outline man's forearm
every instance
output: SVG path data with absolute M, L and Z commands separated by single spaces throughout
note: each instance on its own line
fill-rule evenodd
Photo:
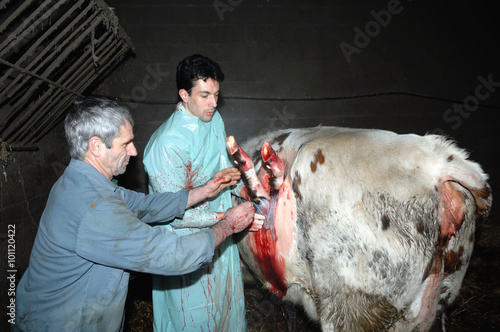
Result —
M 220 193 L 224 189 L 233 185 L 235 185 L 240 178 L 240 172 L 235 168 L 227 168 L 218 172 L 207 182 L 201 186 L 190 189 L 187 206 L 185 207 L 187 208 L 196 204 L 210 197 L 214 197 Z
M 230 236 L 234 233 L 233 228 L 230 223 L 223 219 L 218 223 L 210 227 L 214 235 L 215 239 L 215 247 L 216 249 Z
M 189 190 L 188 199 L 186 207 L 186 209 L 201 202 L 207 198 L 209 190 L 206 187 L 206 185 L 201 185 L 201 186 L 193 188 Z

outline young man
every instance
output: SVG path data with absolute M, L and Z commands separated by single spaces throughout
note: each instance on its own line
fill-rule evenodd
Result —
M 192 55 L 180 62 L 177 68 L 176 78 L 178 91 L 181 100 L 173 114 L 152 136 L 146 147 L 143 161 L 150 180 L 150 193 L 158 193 L 194 187 L 212 177 L 215 173 L 232 165 L 226 150 L 226 135 L 223 121 L 216 108 L 219 95 L 219 84 L 225 77 L 218 64 L 201 55 Z M 232 238 L 228 238 L 224 244 L 217 250 L 212 263 L 192 273 L 178 277 L 153 277 L 153 300 L 154 326 L 156 331 L 246 331 L 245 306 L 239 255 L 237 247 Z M 180 235 L 195 234 L 218 223 L 225 211 L 231 207 L 231 193 L 227 187 L 218 196 L 186 211 L 183 218 L 178 218 L 165 227 Z M 263 216 L 258 215 L 251 230 L 258 230 L 262 225 Z
M 240 173 L 235 169 L 228 169 L 218 173 L 204 185 L 192 189 L 158 195 L 144 195 L 115 185 L 110 179 L 125 172 L 129 159 L 137 154 L 133 141 L 132 118 L 127 109 L 105 99 L 87 99 L 76 103 L 65 119 L 65 131 L 72 159 L 64 173 L 53 186 L 39 225 L 28 268 L 21 279 L 17 289 L 16 308 L 16 322 L 12 330 L 31 331 L 117 331 L 123 328 L 125 302 L 128 288 L 129 270 L 165 275 L 175 275 L 192 272 L 213 259 L 214 251 L 231 234 L 242 230 L 253 221 L 253 207 L 240 205 L 226 213 L 221 223 L 201 232 L 180 237 L 164 228 L 152 227 L 145 223 L 164 222 L 183 215 L 185 209 L 216 195 L 225 188 L 236 183 Z

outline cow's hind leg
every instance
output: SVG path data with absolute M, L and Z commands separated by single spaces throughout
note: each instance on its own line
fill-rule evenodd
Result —
M 296 309 L 292 303 L 286 302 L 284 301 L 280 303 L 280 309 L 284 318 L 284 320 L 286 324 L 286 331 L 289 332 L 294 332 L 297 330 L 297 326 L 296 322 L 297 318 Z
M 322 295 L 319 301 L 318 306 L 319 317 L 323 331 L 337 331 L 341 332 L 362 331 L 388 331 L 400 314 L 397 309 L 386 300 L 380 296 L 372 295 L 359 291 L 354 290 L 343 295 L 333 294 L 329 296 Z

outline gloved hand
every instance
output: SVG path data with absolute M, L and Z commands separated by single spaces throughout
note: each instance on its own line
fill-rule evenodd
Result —
M 249 231 L 255 232 L 261 229 L 266 218 L 264 215 L 256 213 L 254 213 L 254 219 L 250 226 Z

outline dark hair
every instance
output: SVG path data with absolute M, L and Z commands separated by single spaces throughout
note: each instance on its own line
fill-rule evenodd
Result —
M 178 91 L 184 89 L 190 94 L 193 87 L 198 79 L 205 81 L 210 78 L 221 83 L 224 79 L 224 75 L 219 65 L 207 57 L 198 54 L 194 54 L 186 58 L 179 63 L 177 67 L 176 78 L 177 87 Z
M 91 137 L 95 136 L 100 137 L 108 148 L 112 148 L 112 142 L 120 133 L 121 126 L 125 125 L 127 120 L 132 126 L 134 123 L 132 117 L 128 109 L 108 99 L 91 97 L 83 99 L 76 100 L 70 109 L 65 119 L 65 135 L 69 145 L 69 152 L 71 157 L 77 159 L 83 159 L 85 153 L 88 149 L 88 142 Z

